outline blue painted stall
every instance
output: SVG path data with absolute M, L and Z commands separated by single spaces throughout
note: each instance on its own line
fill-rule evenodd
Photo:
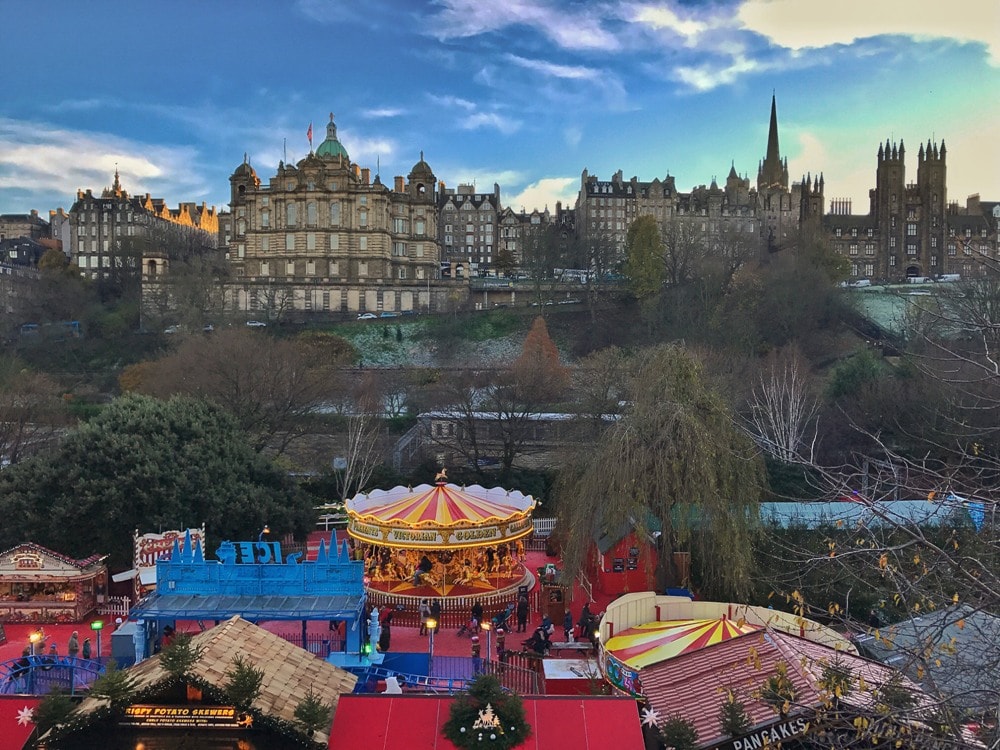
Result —
M 307 647 L 307 622 L 315 621 L 344 623 L 344 651 L 329 657 L 336 664 L 366 663 L 370 660 L 363 652 L 366 624 L 364 618 L 366 596 L 363 584 L 363 561 L 351 560 L 346 542 L 338 547 L 332 534 L 330 542 L 322 539 L 316 561 L 302 561 L 300 552 L 283 556 L 278 541 L 222 542 L 217 550 L 215 560 L 205 560 L 200 541 L 192 543 L 189 533 L 182 544 L 175 540 L 171 556 L 157 561 L 157 589 L 130 611 L 130 619 L 138 623 L 148 636 L 136 642 L 137 660 L 148 656 L 148 645 L 162 628 L 179 620 L 209 621 L 217 623 L 236 615 L 253 622 L 274 621 L 302 621 L 303 648 Z

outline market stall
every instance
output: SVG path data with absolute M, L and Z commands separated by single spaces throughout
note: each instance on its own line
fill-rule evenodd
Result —
M 94 555 L 82 560 L 76 560 L 32 543 L 25 543 L 0 553 L 0 619 L 6 622 L 78 622 L 83 620 L 103 602 L 106 596 L 107 578 L 106 555 Z

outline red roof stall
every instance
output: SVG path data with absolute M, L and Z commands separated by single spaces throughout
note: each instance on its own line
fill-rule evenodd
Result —
M 76 560 L 32 543 L 25 543 L 0 553 L 0 620 L 7 622 L 78 622 L 83 620 L 105 600 L 108 582 L 105 555 L 94 555 L 82 560 Z
M 448 720 L 452 698 L 432 695 L 410 695 L 396 696 L 351 694 L 340 696 L 330 737 L 330 750 L 394 750 L 401 747 L 410 750 L 455 750 L 455 746 L 443 736 L 443 728 Z M 532 697 L 523 697 L 525 717 L 532 730 L 531 738 L 518 746 L 519 750 L 549 750 L 553 748 L 572 748 L 576 750 L 643 750 L 644 746 L 636 702 L 632 699 L 612 697 Z
M 606 594 L 615 595 L 632 592 L 655 590 L 655 574 L 658 562 L 657 550 L 649 537 L 633 529 L 616 534 L 605 534 L 596 541 L 590 573 L 591 579 L 599 590 Z

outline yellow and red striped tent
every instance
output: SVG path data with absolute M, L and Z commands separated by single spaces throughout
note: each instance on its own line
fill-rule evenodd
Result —
M 645 623 L 626 630 L 608 640 L 604 648 L 611 656 L 635 669 L 639 669 L 756 631 L 758 627 L 724 618 L 719 619 L 673 620 Z

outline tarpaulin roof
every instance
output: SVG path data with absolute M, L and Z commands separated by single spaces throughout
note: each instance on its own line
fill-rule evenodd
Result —
M 455 750 L 455 746 L 442 735 L 443 729 L 448 720 L 452 698 L 421 695 L 342 695 L 338 704 L 329 745 L 332 750 L 395 750 L 402 747 L 411 750 Z M 549 750 L 553 748 L 572 748 L 576 750 L 642 750 L 644 746 L 636 702 L 628 698 L 589 696 L 555 697 L 523 697 L 526 722 L 532 727 L 532 734 L 517 750 Z
M 408 527 L 445 527 L 474 525 L 489 522 L 504 521 L 525 516 L 534 508 L 535 502 L 531 496 L 497 487 L 490 489 L 477 485 L 461 488 L 454 484 L 439 483 L 434 486 L 422 484 L 414 488 L 399 486 L 387 491 L 375 490 L 367 494 L 360 494 L 346 501 L 345 507 L 349 515 L 359 520 L 388 525 L 400 525 Z
M 324 620 L 357 618 L 361 605 L 361 596 L 344 596 L 218 595 L 173 595 L 156 592 L 130 611 L 130 619 L 203 619 L 222 620 L 237 615 L 251 621 L 276 620 Z
M 0 701 L 0 750 L 21 750 L 35 726 L 32 716 L 33 710 L 40 704 L 40 698 L 33 696 L 1 696 Z
M 616 658 L 634 668 L 639 669 L 734 638 L 760 628 L 726 618 L 719 619 L 675 620 L 645 623 L 626 630 L 610 638 L 605 645 L 605 649 Z

